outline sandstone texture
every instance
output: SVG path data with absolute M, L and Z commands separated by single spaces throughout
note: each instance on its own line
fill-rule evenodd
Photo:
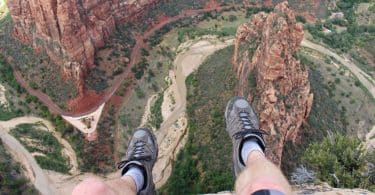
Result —
M 19 40 L 26 44 L 32 45 L 36 52 L 46 52 L 53 62 L 61 67 L 63 74 L 66 79 L 74 79 L 81 95 L 83 88 L 83 79 L 88 69 L 94 65 L 94 58 L 95 50 L 104 45 L 104 41 L 108 38 L 115 29 L 116 23 L 142 12 L 158 0 L 26 0 L 9 0 L 8 5 L 14 24 L 13 36 Z
M 295 22 L 295 14 L 289 7 L 287 2 L 283 2 L 275 6 L 274 11 L 268 14 L 262 12 L 252 16 L 251 21 L 240 26 L 237 31 L 235 43 L 235 52 L 233 58 L 233 65 L 240 82 L 238 92 L 241 95 L 247 96 L 254 104 L 259 117 L 261 128 L 266 130 L 270 135 L 266 137 L 268 144 L 267 156 L 276 164 L 280 165 L 284 146 L 287 141 L 298 143 L 300 135 L 299 131 L 302 124 L 308 116 L 312 105 L 313 96 L 310 92 L 310 84 L 308 78 L 308 73 L 300 63 L 294 56 L 303 38 L 303 29 L 301 24 Z M 253 80 L 248 77 L 255 77 Z

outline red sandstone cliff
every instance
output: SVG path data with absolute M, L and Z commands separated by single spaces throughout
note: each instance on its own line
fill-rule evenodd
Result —
M 93 65 L 95 49 L 103 46 L 104 42 L 115 29 L 116 22 L 120 21 L 128 17 L 139 13 L 158 0 L 26 0 L 9 0 L 8 5 L 14 24 L 13 36 L 24 43 L 32 45 L 35 51 L 40 52 L 46 52 L 54 63 L 61 66 L 65 78 L 74 79 L 81 94 L 83 87 L 83 78 L 89 67 Z
M 268 14 L 264 13 L 260 13 L 253 16 L 251 21 L 240 26 L 237 31 L 235 45 L 235 53 L 233 57 L 233 62 L 235 70 L 240 81 L 239 94 L 248 96 L 255 101 L 256 106 L 259 116 L 261 128 L 267 130 L 270 134 L 267 138 L 269 148 L 268 155 L 274 162 L 280 165 L 284 145 L 287 140 L 298 142 L 299 133 L 299 129 L 301 125 L 307 118 L 311 108 L 313 96 L 310 92 L 310 84 L 308 80 L 308 73 L 293 55 L 298 48 L 303 37 L 303 33 L 302 24 L 296 23 L 294 12 L 289 9 L 287 1 L 279 4 L 275 7 L 274 11 Z M 256 94 L 249 94 L 248 77 L 252 70 L 256 78 Z

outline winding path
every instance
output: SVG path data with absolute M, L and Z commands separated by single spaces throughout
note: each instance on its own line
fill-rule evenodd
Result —
M 301 46 L 302 46 L 315 50 L 319 52 L 330 56 L 336 59 L 353 73 L 370 93 L 371 94 L 374 99 L 375 97 L 375 80 L 370 76 L 359 68 L 351 61 L 340 56 L 329 49 L 317 44 L 313 43 L 307 39 L 303 39 Z
M 121 75 L 114 79 L 113 84 L 107 91 L 103 98 L 93 105 L 89 110 L 78 113 L 69 112 L 62 109 L 54 102 L 51 99 L 48 95 L 38 90 L 32 89 L 27 82 L 23 77 L 19 71 L 15 70 L 13 73 L 18 82 L 32 95 L 36 97 L 45 105 L 49 108 L 51 112 L 62 115 L 72 117 L 79 117 L 90 114 L 98 109 L 99 107 L 110 99 L 121 85 L 125 79 L 131 75 L 131 69 L 141 58 L 141 54 L 140 49 L 146 45 L 143 40 L 147 39 L 149 37 L 162 28 L 167 24 L 177 21 L 183 18 L 190 17 L 198 16 L 200 14 L 211 11 L 218 10 L 218 11 L 237 6 L 233 5 L 231 6 L 221 6 L 204 9 L 192 10 L 186 10 L 182 11 L 179 15 L 172 17 L 153 26 L 146 32 L 139 36 L 136 36 L 136 43 L 132 50 L 130 58 L 130 62 Z

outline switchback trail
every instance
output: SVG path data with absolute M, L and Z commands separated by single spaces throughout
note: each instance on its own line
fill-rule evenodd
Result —
M 141 54 L 140 49 L 144 47 L 145 44 L 143 40 L 147 39 L 149 37 L 157 31 L 164 27 L 165 25 L 179 20 L 183 18 L 196 16 L 203 13 L 216 10 L 219 11 L 228 8 L 235 7 L 234 5 L 232 6 L 220 6 L 211 8 L 195 10 L 187 10 L 183 11 L 178 15 L 170 18 L 157 24 L 141 35 L 136 37 L 136 43 L 132 50 L 130 58 L 130 62 L 121 75 L 114 79 L 113 84 L 107 91 L 103 98 L 92 106 L 89 110 L 78 113 L 68 112 L 70 111 L 65 111 L 59 107 L 56 103 L 52 101 L 50 97 L 41 91 L 32 89 L 27 82 L 22 76 L 20 72 L 14 69 L 14 75 L 17 80 L 31 95 L 35 96 L 45 105 L 49 108 L 51 112 L 61 115 L 73 117 L 78 117 L 86 115 L 91 113 L 98 109 L 100 105 L 101 105 L 109 100 L 121 85 L 124 80 L 131 75 L 131 69 L 141 58 Z

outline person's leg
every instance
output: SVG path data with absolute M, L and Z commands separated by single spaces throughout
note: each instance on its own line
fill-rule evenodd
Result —
M 281 172 L 279 168 L 277 168 L 274 164 L 270 162 L 265 158 L 264 154 L 256 151 L 250 153 L 246 162 L 246 167 L 237 178 L 235 188 L 236 194 L 240 195 L 242 194 L 247 195 L 263 189 L 278 190 L 276 191 L 282 192 L 286 194 L 291 194 L 291 190 L 290 186 L 288 182 Z
M 290 194 L 291 189 L 286 179 L 277 167 L 266 159 L 264 154 L 265 150 L 265 142 L 263 138 L 264 131 L 259 129 L 259 122 L 255 113 L 248 101 L 242 97 L 233 97 L 228 103 L 225 114 L 228 135 L 232 138 L 233 146 L 233 166 L 236 177 L 236 194 L 268 194 L 273 195 L 286 194 Z M 258 192 L 261 190 L 266 190 L 266 192 Z
M 118 164 L 118 168 L 123 170 L 121 172 L 121 177 L 103 182 L 98 179 L 91 178 L 84 181 L 75 187 L 72 193 L 73 195 L 94 194 L 92 195 L 99 194 L 109 195 L 118 194 L 155 194 L 155 188 L 152 176 L 152 169 L 157 158 L 158 152 L 157 142 L 153 133 L 149 129 L 141 128 L 135 131 L 129 143 L 126 155 L 123 161 Z
M 125 194 L 134 195 L 137 193 L 136 188 L 136 186 L 134 181 L 130 176 L 126 176 L 128 177 L 117 178 L 113 180 L 109 180 L 104 182 L 97 178 L 90 178 L 86 179 L 76 186 L 73 190 L 72 195 L 108 195 Z

